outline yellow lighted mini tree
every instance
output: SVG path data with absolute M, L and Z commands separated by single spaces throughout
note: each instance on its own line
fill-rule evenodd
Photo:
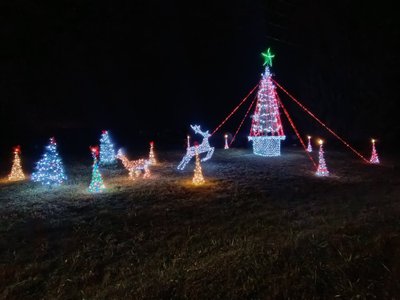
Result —
M 8 178 L 11 181 L 15 181 L 24 180 L 25 178 L 21 165 L 20 155 L 21 149 L 20 151 L 20 146 L 16 146 L 14 149 L 14 158 L 12 168 Z
M 202 170 L 200 162 L 200 160 L 198 152 L 198 148 L 196 145 L 195 150 L 195 157 L 196 159 L 195 164 L 194 175 L 192 180 L 194 185 L 201 185 L 205 183 L 204 176 L 203 178 Z

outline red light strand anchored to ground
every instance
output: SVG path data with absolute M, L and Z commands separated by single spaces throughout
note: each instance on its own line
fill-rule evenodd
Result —
M 241 122 L 232 139 L 229 145 L 229 148 L 235 140 L 235 139 L 243 124 L 249 113 L 255 102 L 257 98 L 257 95 L 256 95 L 250 105 L 244 117 Z
M 302 145 L 305 151 L 305 152 L 311 161 L 315 168 L 316 170 L 318 167 L 316 163 L 310 154 L 307 150 L 307 148 L 296 127 L 293 121 L 285 107 L 279 97 L 277 95 L 278 102 L 282 108 L 283 111 L 289 121 L 290 124 L 296 134 Z
M 257 84 L 243 99 L 233 110 L 217 127 L 212 133 L 211 136 L 215 134 L 226 122 L 239 108 L 249 97 L 256 89 L 257 88 L 259 84 Z
M 347 147 L 351 150 L 364 161 L 369 164 L 369 161 L 351 146 L 342 138 L 331 129 L 302 104 L 284 88 L 277 82 L 273 79 L 272 79 L 277 86 L 286 94 L 298 105 L 328 131 L 334 136 L 338 139 Z

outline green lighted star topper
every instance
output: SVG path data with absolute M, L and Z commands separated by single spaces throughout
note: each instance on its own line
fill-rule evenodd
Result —
M 263 55 L 264 61 L 263 66 L 268 65 L 272 67 L 272 60 L 275 56 L 276 55 L 272 54 L 270 49 L 269 47 L 266 51 L 261 53 L 262 57 Z

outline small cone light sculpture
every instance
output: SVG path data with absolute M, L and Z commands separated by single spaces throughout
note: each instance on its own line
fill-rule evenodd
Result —
M 21 166 L 20 153 L 21 153 L 20 146 L 16 146 L 14 149 L 14 158 L 12 168 L 10 173 L 8 177 L 8 180 L 13 181 L 18 181 L 26 179 Z
M 319 161 L 318 168 L 316 174 L 316 175 L 321 176 L 328 176 L 329 174 L 324 157 L 323 144 L 323 142 L 320 138 L 319 143 L 320 146 L 319 151 Z
M 307 136 L 308 140 L 307 152 L 312 152 L 313 151 L 311 143 L 311 136 Z
M 225 139 L 225 143 L 224 147 L 225 151 L 227 149 L 229 149 L 228 140 L 228 136 L 226 133 L 224 137 Z
M 93 162 L 92 177 L 91 182 L 88 189 L 90 193 L 97 193 L 101 192 L 105 190 L 105 186 L 99 168 L 99 163 L 98 159 L 99 153 L 99 149 L 96 145 L 96 147 L 90 147 L 91 152 L 93 157 Z
M 152 142 L 154 141 L 150 142 L 150 148 L 149 157 L 149 161 L 151 165 L 156 165 L 157 163 L 157 161 L 155 157 L 154 150 L 154 142 Z
M 372 152 L 370 160 L 370 163 L 374 164 L 378 164 L 380 163 L 378 155 L 376 150 L 375 145 L 376 140 L 374 139 L 372 139 Z
M 195 164 L 194 175 L 192 181 L 194 185 L 201 185 L 205 183 L 204 177 L 203 177 L 201 165 L 199 156 L 198 151 L 198 147 L 196 144 L 195 149 L 195 155 L 196 159 Z

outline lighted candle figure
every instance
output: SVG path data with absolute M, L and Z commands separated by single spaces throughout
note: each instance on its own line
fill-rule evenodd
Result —
M 190 148 L 190 137 L 191 136 L 187 135 L 187 148 Z
M 321 176 L 328 176 L 329 174 L 324 157 L 323 144 L 323 140 L 320 139 L 318 142 L 320 146 L 319 151 L 319 161 L 318 168 L 316 174 L 316 175 Z
M 371 140 L 372 144 L 372 155 L 371 153 L 370 163 L 374 164 L 378 164 L 380 163 L 378 155 L 376 150 L 375 145 L 376 140 L 374 139 Z
M 229 149 L 228 140 L 228 136 L 226 133 L 224 136 L 225 140 L 225 144 L 224 149 Z
M 312 152 L 311 137 L 312 136 L 307 136 L 308 140 L 308 144 L 307 149 L 308 152 Z

